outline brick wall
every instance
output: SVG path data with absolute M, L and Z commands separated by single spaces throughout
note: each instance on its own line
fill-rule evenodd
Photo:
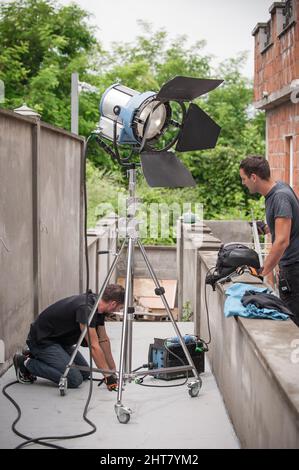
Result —
M 262 33 L 264 28 L 261 26 L 254 32 L 255 42 L 255 63 L 254 86 L 254 95 L 255 101 L 261 100 L 263 96 L 263 92 L 266 91 L 270 94 L 278 90 L 291 83 L 294 78 L 299 78 L 299 30 L 297 26 L 299 11 L 299 0 L 293 0 L 296 25 L 289 27 L 282 35 L 278 26 L 278 15 L 282 14 L 279 7 L 272 10 L 270 22 L 271 26 L 271 38 L 269 46 L 264 48 L 262 52 L 264 35 Z
M 274 2 L 269 9 L 269 21 L 265 23 L 258 23 L 253 32 L 255 43 L 254 97 L 256 107 L 266 111 L 267 131 L 267 155 L 271 168 L 273 177 L 292 184 L 298 195 L 299 193 L 299 105 L 293 91 L 299 89 L 299 0 L 289 0 L 285 2 Z
M 268 131 L 267 135 L 268 145 L 268 157 L 272 172 L 273 177 L 290 183 L 290 178 L 292 173 L 293 186 L 298 192 L 299 188 L 299 119 L 297 119 L 299 115 L 299 104 L 295 104 L 287 102 L 267 111 L 267 123 Z M 291 147 L 293 145 L 293 160 L 291 163 Z M 293 166 L 293 173 L 290 166 L 292 162 Z

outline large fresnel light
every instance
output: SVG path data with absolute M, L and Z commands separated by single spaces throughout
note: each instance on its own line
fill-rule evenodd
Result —
M 195 183 L 189 171 L 170 149 L 176 144 L 175 151 L 181 152 L 214 148 L 220 132 L 220 127 L 198 106 L 191 102 L 196 98 L 216 88 L 221 84 L 223 80 L 207 79 L 201 79 L 178 76 L 162 86 L 158 93 L 150 91 L 141 93 L 120 84 L 114 84 L 105 91 L 100 102 L 100 118 L 98 130 L 98 141 L 106 151 L 116 158 L 120 164 L 129 165 L 128 158 L 121 159 L 118 147 L 124 145 L 132 146 L 133 153 L 139 153 L 145 179 L 151 187 L 178 187 L 193 186 Z M 167 131 L 175 130 L 167 143 L 165 142 Z M 106 140 L 113 142 L 114 150 L 104 141 Z M 186 109 L 185 102 L 190 103 Z M 176 120 L 179 114 L 181 119 Z

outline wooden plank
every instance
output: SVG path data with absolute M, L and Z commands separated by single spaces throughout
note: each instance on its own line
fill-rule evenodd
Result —
M 172 309 L 175 307 L 175 303 L 177 288 L 177 280 L 163 280 L 162 283 L 163 288 L 164 286 L 165 291 L 165 295 L 168 303 L 171 309 Z
M 147 308 L 159 309 L 163 309 L 164 307 L 162 300 L 154 294 L 155 285 L 152 279 L 138 278 L 134 278 L 134 289 L 133 291 L 134 295 L 138 300 L 141 305 Z M 172 309 L 175 307 L 175 303 L 177 287 L 177 280 L 159 280 L 160 285 L 165 288 L 165 296 L 170 308 Z M 117 282 L 124 287 L 125 285 L 125 278 L 118 278 Z

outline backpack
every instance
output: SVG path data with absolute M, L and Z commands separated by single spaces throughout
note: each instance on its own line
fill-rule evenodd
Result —
M 240 243 L 229 243 L 221 246 L 218 255 L 216 267 L 217 275 L 220 277 L 224 277 L 232 273 L 239 267 L 246 265 L 253 268 L 258 269 L 260 268 L 260 264 L 258 255 L 256 251 Z

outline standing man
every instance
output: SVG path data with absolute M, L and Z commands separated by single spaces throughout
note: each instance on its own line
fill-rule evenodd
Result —
M 294 315 L 293 321 L 299 326 L 299 200 L 289 185 L 280 181 L 276 182 L 271 178 L 270 168 L 267 160 L 260 156 L 249 156 L 240 163 L 240 175 L 242 182 L 248 189 L 251 194 L 258 193 L 265 197 L 266 218 L 272 239 L 272 246 L 270 251 L 264 261 L 264 265 L 260 272 L 261 276 L 267 276 L 278 264 L 279 268 L 279 290 L 280 296 Z
M 97 296 L 90 292 L 86 300 L 86 294 L 76 295 L 62 299 L 46 308 L 31 325 L 27 341 L 30 353 L 26 355 L 16 354 L 14 358 L 14 364 L 18 381 L 22 383 L 32 382 L 38 377 L 46 378 L 58 384 L 70 360 L 72 353 L 96 301 Z M 89 333 L 91 345 L 92 356 L 97 368 L 115 371 L 116 367 L 111 350 L 110 342 L 105 329 L 105 315 L 117 311 L 124 305 L 124 288 L 116 283 L 107 286 L 98 305 L 98 310 L 93 317 L 89 326 Z M 81 371 L 75 368 L 70 368 L 67 378 L 69 388 L 77 388 L 83 381 L 89 379 L 90 371 Z M 104 374 L 106 384 L 109 391 L 117 388 L 117 379 L 114 374 Z M 78 351 L 73 364 L 80 366 L 90 366 Z M 84 343 L 88 346 L 88 334 L 86 333 Z

